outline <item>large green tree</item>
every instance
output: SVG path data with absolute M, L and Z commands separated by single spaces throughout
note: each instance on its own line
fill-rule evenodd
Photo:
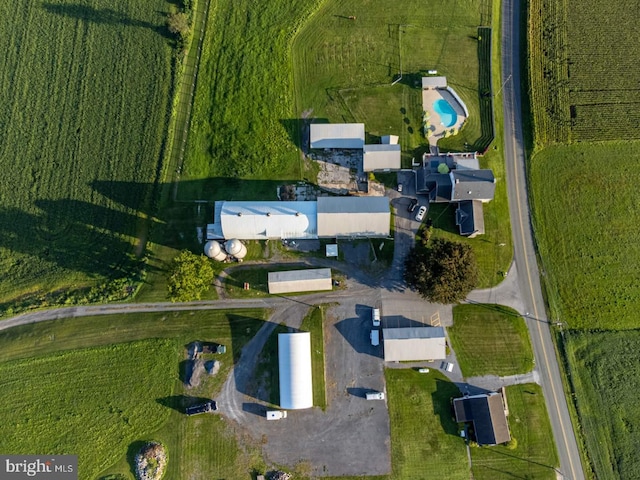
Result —
M 214 274 L 213 268 L 209 259 L 203 255 L 197 255 L 187 250 L 183 250 L 174 258 L 167 283 L 169 300 L 176 302 L 180 302 L 198 300 L 207 292 L 213 282 Z
M 413 248 L 405 263 L 405 279 L 409 285 L 417 290 L 421 296 L 432 302 L 447 304 L 461 301 L 476 287 L 478 280 L 478 269 L 474 253 L 471 246 L 442 239 L 434 239 L 427 248 L 419 246 Z

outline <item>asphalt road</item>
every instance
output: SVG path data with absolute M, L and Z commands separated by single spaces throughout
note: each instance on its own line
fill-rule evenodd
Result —
M 521 107 L 520 50 L 520 2 L 516 0 L 503 0 L 502 25 L 502 69 L 505 157 L 510 213 L 514 246 L 514 258 L 519 273 L 520 290 L 525 311 L 525 315 L 533 346 L 537 367 L 545 397 L 560 460 L 560 473 L 566 478 L 577 480 L 585 478 L 563 388 L 560 372 L 544 304 L 534 246 L 527 190 Z

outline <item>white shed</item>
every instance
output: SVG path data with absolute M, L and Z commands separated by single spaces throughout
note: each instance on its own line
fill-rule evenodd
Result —
M 282 333 L 278 335 L 279 380 L 280 392 L 280 406 L 284 409 L 304 409 L 313 407 L 312 371 L 311 358 L 311 341 L 309 332 L 301 332 L 299 333 Z
M 297 292 L 315 291 L 332 290 L 331 268 L 321 268 L 319 269 L 311 269 L 271 272 L 268 273 L 268 289 L 270 294 L 279 294 Z
M 384 357 L 385 361 L 409 361 L 432 360 L 440 360 L 446 358 L 446 339 L 443 327 L 410 327 L 408 328 L 383 328 Z
M 384 170 L 399 170 L 401 167 L 401 146 L 398 144 L 374 144 L 370 145 L 365 145 L 363 155 L 363 171 L 366 172 Z

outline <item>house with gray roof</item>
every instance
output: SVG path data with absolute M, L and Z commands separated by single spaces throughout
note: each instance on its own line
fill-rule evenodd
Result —
M 502 394 L 497 392 L 491 392 L 482 394 L 453 399 L 456 421 L 460 423 L 471 422 L 477 443 L 482 446 L 487 446 L 500 444 L 509 442 L 511 438 L 508 425 Z

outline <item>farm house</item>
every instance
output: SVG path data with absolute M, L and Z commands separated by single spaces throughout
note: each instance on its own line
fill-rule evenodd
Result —
M 309 332 L 302 332 L 298 333 L 282 333 L 278 335 L 279 378 L 280 394 L 280 406 L 284 409 L 304 409 L 313 407 L 311 351 L 311 337 Z

